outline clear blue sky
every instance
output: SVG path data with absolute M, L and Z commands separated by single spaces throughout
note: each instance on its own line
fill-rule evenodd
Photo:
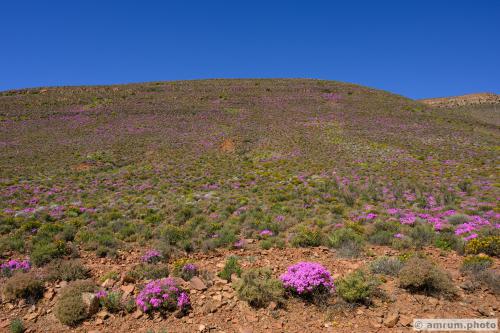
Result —
M 439 1 L 405 0 L 391 1 L 251 1 L 183 1 L 109 1 L 74 0 L 20 1 L 2 1 L 0 8 L 0 90 L 40 86 L 101 84 L 205 78 L 290 77 L 331 79 L 356 83 L 387 90 L 415 98 L 443 96 L 486 91 L 500 93 L 500 0 Z

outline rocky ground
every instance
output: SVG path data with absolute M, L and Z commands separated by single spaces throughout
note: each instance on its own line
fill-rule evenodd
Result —
M 279 308 L 273 303 L 268 308 L 257 310 L 238 300 L 230 283 L 216 277 L 228 255 L 240 256 L 243 268 L 271 267 L 276 276 L 284 272 L 289 265 L 302 260 L 319 262 L 329 269 L 336 279 L 368 263 L 379 255 L 396 255 L 397 251 L 388 247 L 374 247 L 370 249 L 371 256 L 358 259 L 343 259 L 338 257 L 334 251 L 323 247 L 262 250 L 251 244 L 246 249 L 234 250 L 220 250 L 206 254 L 195 254 L 191 256 L 202 270 L 206 271 L 203 279 L 195 278 L 189 282 L 182 281 L 183 286 L 191 292 L 192 310 L 183 317 L 177 318 L 173 314 L 165 318 L 158 316 L 150 317 L 138 311 L 131 314 L 111 314 L 102 310 L 79 326 L 71 329 L 59 323 L 52 312 L 60 290 L 66 284 L 61 282 L 48 285 L 43 299 L 34 306 L 20 302 L 16 304 L 3 302 L 0 308 L 0 330 L 7 331 L 11 318 L 23 318 L 28 332 L 152 332 L 305 332 L 401 332 L 412 331 L 411 325 L 413 318 L 474 318 L 497 317 L 500 309 L 500 301 L 491 291 L 484 289 L 468 292 L 468 279 L 458 271 L 463 258 L 453 252 L 444 252 L 430 248 L 423 251 L 450 274 L 459 291 L 456 301 L 411 294 L 399 288 L 397 279 L 387 277 L 381 287 L 384 296 L 374 299 L 372 306 L 344 307 L 336 301 L 324 306 L 309 304 L 299 299 L 289 297 L 284 308 Z M 120 253 L 117 259 L 100 259 L 91 254 L 82 254 L 82 261 L 92 269 L 93 276 L 101 276 L 110 271 L 124 272 L 135 263 L 139 261 L 140 253 L 133 251 L 129 253 Z M 127 294 L 137 294 L 141 286 L 107 279 L 103 284 L 108 287 L 112 285 Z M 495 268 L 500 265 L 496 259 Z

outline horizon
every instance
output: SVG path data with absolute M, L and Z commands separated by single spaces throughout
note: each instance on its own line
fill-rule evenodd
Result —
M 435 4 L 430 1 L 403 4 L 392 1 L 376 4 L 361 1 L 347 4 L 318 1 L 314 6 L 275 3 L 229 4 L 223 1 L 208 4 L 194 1 L 180 4 L 150 3 L 142 6 L 129 1 L 101 3 L 95 1 L 68 4 L 57 0 L 48 5 L 29 1 L 15 4 L 8 3 L 0 16 L 0 28 L 8 32 L 4 38 L 4 51 L 0 53 L 0 91 L 45 87 L 108 85 L 152 82 L 215 79 L 245 79 L 296 78 L 341 81 L 387 91 L 414 99 L 447 97 L 475 93 L 500 93 L 500 66 L 496 63 L 500 56 L 500 45 L 493 43 L 500 28 L 500 4 L 492 1 L 482 1 L 473 3 L 445 1 Z

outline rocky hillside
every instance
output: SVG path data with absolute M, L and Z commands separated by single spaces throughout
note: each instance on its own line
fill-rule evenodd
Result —
M 420 100 L 421 102 L 434 107 L 456 107 L 474 105 L 493 105 L 500 104 L 500 95 L 492 93 L 479 93 L 475 94 L 470 94 L 458 96 L 438 98 L 424 99 Z

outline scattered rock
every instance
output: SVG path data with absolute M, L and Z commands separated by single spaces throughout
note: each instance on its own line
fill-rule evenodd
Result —
M 96 313 L 99 309 L 99 301 L 95 294 L 86 292 L 82 294 L 82 299 L 84 304 L 85 304 L 88 315 L 90 316 Z
M 200 290 L 200 291 L 208 289 L 205 283 L 199 277 L 195 276 L 189 281 L 191 287 L 196 290 Z
M 390 313 L 386 316 L 385 317 L 383 322 L 386 327 L 391 328 L 395 326 L 398 323 L 399 319 L 399 313 L 397 312 L 394 312 Z
M 135 285 L 133 284 L 129 284 L 127 285 L 122 285 L 120 288 L 123 292 L 125 295 L 129 295 L 130 294 L 134 291 L 135 287 Z

